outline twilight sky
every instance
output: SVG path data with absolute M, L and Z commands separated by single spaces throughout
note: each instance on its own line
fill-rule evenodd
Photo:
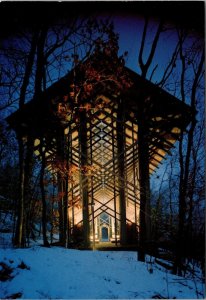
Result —
M 67 18 L 71 16 L 77 16 L 82 15 L 87 16 L 92 14 L 97 15 L 101 15 L 112 16 L 116 15 L 121 16 L 122 20 L 129 17 L 133 17 L 134 19 L 145 14 L 150 17 L 158 20 L 161 15 L 170 23 L 174 23 L 182 24 L 189 29 L 193 29 L 203 34 L 204 34 L 204 15 L 205 11 L 204 6 L 204 1 L 66 1 L 62 2 L 52 1 L 47 1 L 43 2 L 39 1 L 25 1 L 21 2 L 0 2 L 0 38 L 4 38 L 17 33 L 20 28 L 30 27 L 38 23 L 51 23 L 62 18 Z
M 24 2 L 0 2 L 0 48 L 1 46 L 1 41 L 5 41 L 11 37 L 18 37 L 18 33 L 24 29 L 32 29 L 36 26 L 41 26 L 44 24 L 54 24 L 63 19 L 69 20 L 72 17 L 82 17 L 95 16 L 99 18 L 109 17 L 114 20 L 115 30 L 119 35 L 119 45 L 120 47 L 119 56 L 128 50 L 128 57 L 126 63 L 128 67 L 139 73 L 138 58 L 144 23 L 144 16 L 148 16 L 150 21 L 143 59 L 147 59 L 158 21 L 163 17 L 165 22 L 171 26 L 180 25 L 197 35 L 204 36 L 204 19 L 205 5 L 204 1 L 73 1 L 64 2 L 50 1 L 41 2 L 39 1 L 26 1 Z M 155 56 L 148 76 L 148 80 L 154 67 L 158 64 L 155 75 L 152 79 L 154 83 L 159 79 L 171 55 L 176 44 L 176 36 L 173 30 L 161 35 L 161 40 L 159 45 L 156 50 Z

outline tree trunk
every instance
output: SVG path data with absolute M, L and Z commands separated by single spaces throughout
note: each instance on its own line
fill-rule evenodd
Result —
M 150 191 L 149 168 L 149 142 L 148 140 L 149 128 L 147 123 L 149 119 L 149 112 L 146 108 L 147 104 L 145 103 L 143 98 L 140 97 L 140 101 L 138 110 L 138 151 L 139 173 L 140 195 L 140 222 L 139 245 L 138 260 L 143 261 L 145 260 L 145 251 L 148 243 L 151 237 L 150 212 Z M 155 54 L 158 42 L 161 34 L 163 30 L 163 20 L 161 19 L 158 26 L 153 40 L 151 44 L 150 51 L 148 52 L 148 56 L 144 64 L 143 58 L 145 50 L 146 37 L 148 30 L 148 17 L 146 16 L 140 48 L 138 59 L 138 63 L 140 67 L 141 71 L 141 77 L 146 78 L 150 67 L 152 66 L 153 59 Z M 155 70 L 156 66 L 152 71 L 152 75 Z
M 20 168 L 19 177 L 19 199 L 17 216 L 17 220 L 15 236 L 14 241 L 14 246 L 19 247 L 24 247 L 25 245 L 24 228 L 24 194 L 25 186 L 24 179 L 25 181 L 24 168 L 25 164 L 24 163 L 24 137 L 23 137 L 21 132 L 18 133 L 19 156 L 19 170 Z M 31 44 L 30 53 L 29 51 L 28 59 L 25 70 L 23 81 L 20 92 L 19 108 L 20 110 L 23 108 L 25 101 L 26 96 L 26 92 L 29 82 L 29 80 L 31 73 L 34 61 L 35 54 L 37 41 L 38 37 L 38 31 L 36 31 L 33 36 Z
M 39 37 L 37 45 L 37 65 L 35 77 L 35 96 L 37 97 L 41 94 L 42 90 L 42 85 L 43 79 L 45 76 L 45 63 L 44 50 L 45 40 L 46 42 L 47 31 L 48 31 L 46 27 L 43 27 L 40 31 Z
M 61 245 L 64 245 L 64 220 L 63 203 L 63 192 L 64 194 L 63 180 L 60 174 L 58 174 L 58 193 L 59 197 L 58 202 L 59 220 L 59 241 Z
M 45 153 L 42 148 L 42 144 L 41 146 L 41 156 L 42 160 L 41 162 L 40 179 L 40 185 L 42 200 L 42 228 L 43 240 L 43 244 L 45 247 L 49 247 L 50 246 L 48 241 L 47 238 L 47 209 L 46 198 L 44 182 L 44 176 L 46 164 L 45 157 Z
M 33 136 L 31 131 L 27 138 L 26 149 L 25 166 L 24 187 L 24 209 L 25 213 L 24 220 L 24 235 L 29 245 L 29 240 L 31 225 L 32 220 L 31 215 L 31 179 L 33 163 L 33 153 L 34 141 Z
M 190 103 L 193 110 L 193 114 L 191 124 L 188 133 L 188 137 L 186 147 L 184 146 L 183 131 L 181 134 L 179 146 L 179 164 L 180 168 L 179 191 L 179 221 L 177 241 L 176 250 L 176 256 L 175 261 L 173 267 L 173 273 L 181 276 L 185 256 L 186 244 L 185 232 L 186 230 L 186 220 L 187 200 L 187 196 L 189 189 L 189 174 L 191 159 L 191 153 L 193 145 L 194 137 L 194 132 L 196 124 L 195 112 L 196 106 L 196 96 L 198 85 L 199 80 L 202 74 L 202 70 L 204 62 L 204 51 L 202 51 L 198 66 L 195 74 L 192 86 L 191 95 L 191 99 Z M 181 31 L 179 36 L 180 42 L 180 57 L 182 65 L 181 80 L 181 91 L 182 101 L 185 102 L 186 100 L 185 77 L 186 69 L 186 59 L 185 54 L 183 51 L 183 47 L 184 35 Z
M 13 243 L 15 247 L 24 247 L 23 226 L 24 228 L 24 145 L 23 140 L 20 136 L 18 140 L 19 146 L 19 166 L 20 170 L 19 181 L 19 197 L 18 206 L 17 219 L 16 230 L 14 239 Z

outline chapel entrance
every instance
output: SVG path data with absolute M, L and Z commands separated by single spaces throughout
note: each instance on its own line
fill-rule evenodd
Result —
M 101 241 L 104 242 L 108 242 L 109 240 L 108 227 L 104 226 L 103 226 L 101 231 L 102 235 Z
M 100 225 L 100 238 L 101 242 L 108 242 L 110 238 L 109 231 L 111 224 L 111 219 L 107 213 L 103 212 L 103 214 L 102 212 L 99 219 Z

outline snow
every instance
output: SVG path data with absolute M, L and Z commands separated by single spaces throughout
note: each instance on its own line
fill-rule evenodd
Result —
M 8 266 L 12 268 L 11 279 L 4 281 L 0 281 L 0 298 L 10 298 L 8 297 L 19 292 L 20 297 L 24 299 L 150 299 L 155 296 L 170 299 L 187 299 L 204 298 L 204 286 L 200 279 L 185 278 L 172 275 L 160 268 L 157 264 L 153 263 L 153 272 L 149 273 L 149 263 L 137 262 L 137 253 L 130 251 L 100 251 L 74 250 L 57 247 L 47 248 L 39 246 L 35 246 L 27 249 L 0 249 L 0 263 L 4 263 Z M 2 267 L 0 267 L 0 275 Z

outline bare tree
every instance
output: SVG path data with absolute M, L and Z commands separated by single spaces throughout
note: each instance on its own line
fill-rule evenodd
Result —
M 176 96 L 179 96 L 183 102 L 189 104 L 195 115 L 197 107 L 197 99 L 201 92 L 201 82 L 203 79 L 204 50 L 201 36 L 194 34 L 182 29 L 177 29 L 175 25 L 172 28 L 167 26 L 160 21 L 153 38 L 152 42 L 147 39 L 149 24 L 149 20 L 146 16 L 141 40 L 138 61 L 140 71 L 142 76 L 151 80 L 155 80 L 155 73 L 158 69 L 158 62 L 155 61 L 158 56 L 154 57 L 163 43 L 161 38 L 166 37 L 167 33 L 172 32 L 174 37 L 174 50 L 168 49 L 170 57 L 165 65 L 164 69 L 159 70 L 158 79 L 155 83 L 159 86 L 165 88 Z M 173 197 L 179 193 L 179 210 L 178 241 L 176 245 L 176 253 L 175 272 L 177 272 L 177 264 L 181 269 L 181 260 L 184 254 L 183 239 L 186 224 L 191 223 L 192 217 L 192 211 L 195 204 L 194 200 L 195 180 L 197 173 L 197 167 L 195 167 L 198 159 L 196 154 L 200 152 L 194 150 L 197 145 L 194 141 L 203 135 L 194 130 L 202 119 L 199 113 L 197 121 L 193 115 L 186 135 L 183 131 L 180 133 L 179 148 L 179 174 L 171 171 L 178 167 L 176 165 L 168 170 L 166 176 L 170 178 L 168 188 L 171 192 L 167 195 L 170 197 L 170 211 L 174 210 L 173 207 Z M 148 213 L 145 211 L 140 218 L 140 228 L 150 227 L 150 225 L 146 224 L 145 215 Z M 148 197 L 142 196 L 142 211 L 144 211 L 145 203 L 149 202 L 149 192 L 144 192 Z M 173 184 L 175 176 L 179 181 L 179 186 Z M 143 189 L 144 191 L 150 191 L 149 185 Z M 149 156 L 145 152 L 146 147 L 144 144 L 144 157 Z M 170 219 L 170 226 L 172 229 L 172 216 Z M 146 62 L 142 59 L 147 56 Z M 187 195 L 190 189 L 190 196 Z M 188 216 L 188 206 L 190 207 Z M 143 166 L 147 163 L 146 159 Z M 144 178 L 143 186 L 146 181 Z M 148 48 L 149 43 L 149 50 L 144 50 Z M 174 188 L 177 191 L 174 193 Z M 144 231 L 144 236 L 147 234 Z M 149 134 L 144 135 L 149 136 Z
M 143 261 L 145 260 L 145 253 L 148 243 L 151 239 L 151 235 L 150 208 L 150 194 L 149 155 L 149 118 L 150 112 L 146 108 L 145 100 L 143 95 L 141 95 L 142 98 L 140 102 L 138 116 L 138 140 L 139 172 L 140 194 L 140 232 L 139 239 L 138 260 Z M 154 38 L 151 47 L 148 57 L 145 63 L 143 62 L 144 50 L 149 21 L 147 17 L 145 17 L 145 22 L 142 37 L 138 59 L 139 64 L 141 71 L 141 77 L 146 78 L 149 68 L 151 67 L 159 39 L 160 35 L 163 30 L 163 24 L 162 19 L 159 24 Z
M 25 32 L 18 36 L 18 52 L 15 46 L 16 40 L 12 40 L 6 44 L 2 55 L 4 55 L 4 59 L 11 68 L 11 70 L 16 70 L 15 76 L 19 80 L 17 85 L 20 92 L 15 93 L 19 103 L 19 111 L 23 110 L 26 103 L 30 98 L 40 99 L 42 92 L 57 79 L 69 71 L 64 66 L 73 67 L 77 56 L 80 61 L 85 61 L 96 48 L 98 37 L 103 43 L 107 43 L 104 39 L 108 37 L 108 32 L 112 29 L 107 20 L 105 21 L 97 22 L 95 18 L 83 18 L 81 19 L 72 19 L 69 23 L 67 22 L 48 27 L 46 24 L 40 26 L 36 26 L 34 31 Z M 16 247 L 24 247 L 27 229 L 27 209 L 29 209 L 30 193 L 30 178 L 32 173 L 34 138 L 34 133 L 32 129 L 25 135 L 21 127 L 17 131 L 17 137 L 19 145 L 20 192 L 16 230 L 14 241 Z M 47 245 L 46 234 L 46 223 L 45 216 L 46 204 L 43 186 L 44 168 L 47 166 L 43 158 L 42 161 L 41 184 L 42 197 L 43 213 L 42 221 L 44 218 L 44 237 L 45 245 Z M 27 48 L 21 45 L 26 41 Z M 111 83 L 116 78 L 110 78 Z M 9 83 L 12 88 L 12 81 Z
M 192 152 L 194 141 L 194 134 L 197 121 L 194 115 L 189 126 L 186 142 L 182 131 L 181 134 L 179 144 L 179 164 L 180 168 L 179 187 L 179 224 L 178 237 L 176 259 L 174 266 L 174 272 L 177 273 L 178 272 L 181 276 L 184 255 L 185 249 L 184 237 L 186 224 L 187 202 L 188 192 L 191 183 L 189 179 L 190 174 L 191 160 L 196 157 L 192 156 Z M 204 55 L 204 49 L 200 50 L 200 55 L 193 60 L 193 77 L 189 91 L 188 92 L 186 82 L 187 60 L 189 59 L 186 52 L 183 47 L 186 36 L 184 31 L 180 30 L 179 32 L 180 50 L 180 58 L 182 70 L 181 71 L 181 91 L 182 101 L 186 103 L 186 97 L 189 97 L 189 103 L 194 113 L 196 109 L 198 88 L 203 75 Z M 193 165 L 195 168 L 195 162 L 193 159 Z M 192 202 L 192 198 L 190 201 Z
M 25 192 L 25 144 L 24 137 L 21 133 L 21 131 L 19 131 L 17 136 L 18 140 L 19 148 L 19 161 L 20 173 L 19 188 L 20 192 L 19 192 L 18 215 L 16 228 L 16 232 L 14 240 L 14 245 L 17 247 L 21 247 L 25 246 L 25 234 L 24 236 L 25 228 Z M 19 107 L 20 110 L 23 109 L 26 99 L 26 92 L 28 87 L 34 61 L 35 54 L 38 36 L 38 32 L 35 32 L 32 38 L 30 50 L 27 63 L 26 62 L 25 69 L 25 73 L 23 79 L 22 85 L 20 90 Z M 30 158 L 27 159 L 30 160 Z

